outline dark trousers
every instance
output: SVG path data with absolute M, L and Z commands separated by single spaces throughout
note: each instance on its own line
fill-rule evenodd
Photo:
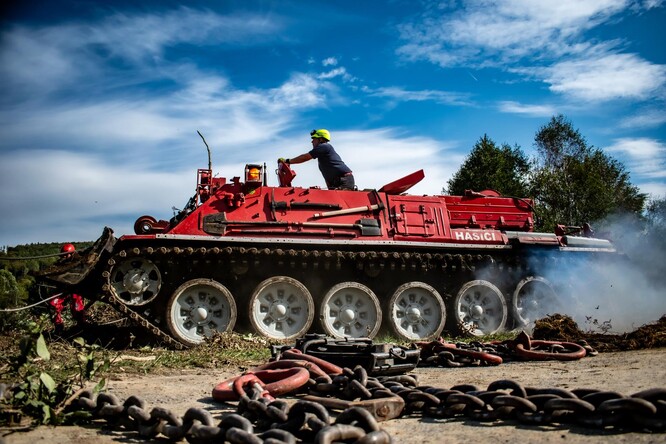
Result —
M 356 190 L 355 181 L 354 176 L 351 174 L 339 177 L 333 180 L 329 183 L 327 183 L 328 190 Z

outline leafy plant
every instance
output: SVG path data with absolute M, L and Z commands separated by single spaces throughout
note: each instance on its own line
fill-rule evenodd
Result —
M 74 342 L 79 349 L 77 364 L 74 375 L 68 373 L 61 377 L 53 377 L 59 369 L 49 365 L 51 361 L 51 354 L 45 340 L 40 323 L 33 323 L 29 334 L 20 339 L 18 355 L 13 360 L 9 377 L 20 381 L 13 387 L 11 397 L 0 401 L 10 403 L 11 407 L 18 410 L 38 423 L 55 425 L 63 423 L 80 416 L 63 413 L 65 408 L 85 386 L 90 381 L 97 375 L 108 370 L 110 366 L 110 360 L 104 357 L 100 359 L 99 354 L 100 350 L 99 346 L 86 344 L 83 339 L 77 338 Z M 101 379 L 94 387 L 94 392 L 98 392 L 105 386 L 105 379 Z

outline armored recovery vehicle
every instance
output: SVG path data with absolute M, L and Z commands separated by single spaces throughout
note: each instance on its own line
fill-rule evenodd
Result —
M 265 164 L 247 164 L 243 178 L 214 178 L 209 158 L 208 169 L 198 169 L 196 191 L 185 208 L 168 221 L 141 215 L 134 225 L 135 234 L 116 237 L 108 226 L 93 246 L 43 271 L 42 277 L 64 290 L 107 302 L 168 344 L 178 347 L 195 345 L 215 332 L 248 331 L 273 339 L 292 340 L 311 330 L 336 337 L 373 337 L 383 328 L 405 340 L 427 340 L 440 335 L 443 330 L 463 330 L 476 335 L 489 334 L 529 323 L 558 301 L 560 287 L 543 276 L 576 258 L 607 256 L 615 251 L 610 241 L 594 238 L 586 227 L 570 232 L 560 227 L 553 233 L 534 233 L 534 213 L 531 199 L 500 196 L 496 191 L 467 192 L 462 196 L 418 196 L 405 193 L 425 176 L 422 170 L 377 189 L 347 191 L 291 186 L 296 173 L 286 164 L 278 163 L 278 186 L 268 186 Z

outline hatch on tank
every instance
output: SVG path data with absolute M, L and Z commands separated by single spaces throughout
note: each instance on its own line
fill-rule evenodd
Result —
M 422 180 L 425 176 L 423 170 L 419 170 L 390 183 L 383 186 L 379 191 L 391 195 L 395 195 L 402 194 Z

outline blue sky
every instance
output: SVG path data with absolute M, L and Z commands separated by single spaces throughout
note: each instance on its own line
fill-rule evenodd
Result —
M 245 163 L 266 162 L 272 172 L 277 157 L 293 157 L 310 149 L 309 130 L 322 127 L 331 130 L 333 144 L 354 173 L 360 188 L 376 188 L 423 167 L 427 178 L 409 192 L 438 195 L 479 138 L 486 134 L 498 144 L 519 145 L 527 155 L 534 155 L 533 140 L 538 129 L 560 112 L 593 144 L 624 163 L 634 184 L 653 196 L 666 196 L 666 7 L 662 0 L 452 1 L 195 1 L 95 2 L 67 0 L 14 2 L 3 6 L 0 44 L 0 245 L 95 240 L 107 224 L 118 234 L 131 233 L 134 220 L 144 214 L 167 219 L 194 193 L 197 168 L 207 166 L 206 150 L 196 132 L 201 130 L 211 147 L 215 174 L 226 178 L 241 175 Z M 297 186 L 325 186 L 314 161 L 297 166 Z

